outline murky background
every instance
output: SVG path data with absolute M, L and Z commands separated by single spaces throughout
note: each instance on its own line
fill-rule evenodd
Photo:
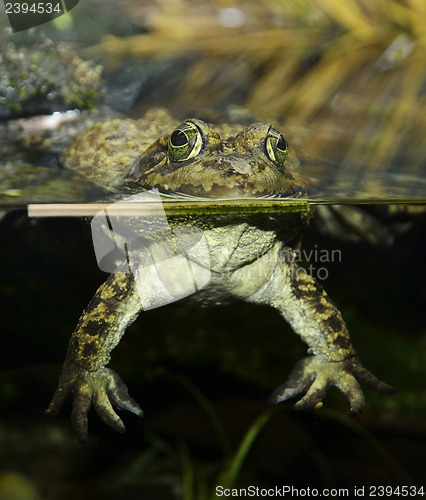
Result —
M 69 422 L 70 402 L 56 419 L 47 421 L 41 416 L 56 385 L 68 339 L 83 308 L 106 276 L 97 269 L 88 229 L 79 219 L 29 219 L 24 206 L 30 202 L 91 200 L 100 197 L 96 188 L 60 166 L 57 155 L 86 122 L 121 113 L 136 119 L 153 106 L 165 106 L 178 118 L 197 115 L 217 121 L 226 120 L 229 105 L 238 106 L 260 119 L 271 122 L 284 133 L 292 149 L 308 159 L 307 172 L 317 199 L 364 198 L 421 201 L 425 199 L 425 84 L 426 2 L 410 0 L 339 1 L 335 0 L 121 2 L 83 0 L 66 15 L 29 31 L 9 33 L 5 16 L 1 16 L 0 137 L 1 273 L 0 296 L 0 499 L 131 498 L 214 498 L 214 487 L 227 481 L 234 486 L 344 488 L 374 485 L 424 485 L 424 456 L 426 445 L 426 333 L 424 324 L 426 303 L 425 219 L 420 210 L 390 219 L 405 226 L 390 248 L 344 242 L 313 226 L 304 243 L 305 249 L 340 249 L 340 261 L 327 263 L 322 284 L 341 310 L 364 365 L 398 390 L 396 396 L 379 396 L 366 389 L 367 407 L 358 418 L 347 418 L 347 402 L 337 391 L 331 390 L 321 411 L 295 413 L 290 400 L 271 412 L 265 398 L 283 381 L 306 348 L 275 311 L 241 303 L 214 309 L 192 309 L 183 301 L 142 315 L 115 349 L 110 367 L 117 370 L 146 413 L 143 419 L 124 413 L 127 434 L 117 435 L 91 413 L 89 445 L 82 447 L 73 436 Z M 250 429 L 256 438 L 251 445 L 243 438 Z M 51 131 L 59 119 L 63 122 L 60 135 Z M 379 212 L 376 216 L 388 224 L 390 215 Z M 242 456 L 237 453 L 242 443 L 247 445 Z

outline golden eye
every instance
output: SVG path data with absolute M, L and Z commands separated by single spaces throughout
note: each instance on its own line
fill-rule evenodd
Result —
M 282 134 L 277 131 L 271 127 L 268 132 L 265 142 L 265 147 L 267 154 L 271 161 L 275 163 L 280 166 L 283 166 L 285 160 L 288 153 L 288 148 L 287 143 Z
M 168 152 L 170 161 L 175 162 L 185 161 L 196 156 L 200 153 L 203 143 L 203 138 L 201 133 L 197 126 L 192 121 L 184 121 L 171 135 L 168 142 Z

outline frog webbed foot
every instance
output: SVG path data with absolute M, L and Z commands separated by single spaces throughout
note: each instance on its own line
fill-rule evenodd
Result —
M 136 401 L 129 396 L 127 388 L 120 378 L 114 371 L 107 368 L 102 368 L 94 372 L 90 372 L 74 363 L 66 363 L 59 380 L 59 384 L 45 414 L 49 416 L 55 416 L 59 411 L 67 397 L 71 394 L 73 395 L 73 408 L 71 418 L 73 428 L 80 442 L 86 442 L 88 435 L 88 412 L 92 404 L 95 410 L 104 423 L 121 433 L 125 432 L 125 427 L 121 419 L 114 410 L 114 406 L 118 408 L 127 410 L 139 416 L 143 416 L 143 412 Z
M 363 367 L 357 355 L 342 361 L 329 361 L 318 355 L 306 357 L 298 362 L 291 373 L 286 383 L 276 389 L 269 399 L 270 403 L 278 403 L 296 396 L 306 390 L 306 394 L 293 407 L 298 410 L 304 410 L 321 403 L 330 387 L 335 386 L 347 397 L 351 406 L 350 415 L 356 415 L 364 409 L 365 403 L 363 392 L 360 387 L 359 382 L 381 394 L 392 394 L 396 391 L 390 386 L 376 378 L 373 374 Z

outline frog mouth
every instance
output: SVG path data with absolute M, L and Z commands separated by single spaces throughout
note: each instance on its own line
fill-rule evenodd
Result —
M 292 176 L 291 172 L 280 170 L 274 166 L 252 157 L 246 158 L 239 155 L 232 155 L 225 158 L 209 158 L 199 162 L 189 161 L 179 164 L 170 164 L 170 169 L 153 169 L 145 172 L 139 177 L 138 181 L 144 188 L 149 189 L 153 187 L 163 193 L 214 199 L 259 198 L 276 197 L 274 198 L 298 197 L 302 196 L 303 189 L 300 182 Z
M 163 186 L 160 185 L 154 186 L 161 193 L 174 199 L 213 199 L 246 199 L 250 198 L 261 199 L 301 198 L 306 196 L 306 191 L 302 188 L 298 187 L 294 187 L 290 190 L 281 191 L 277 190 L 272 190 L 267 187 L 259 190 L 259 186 L 255 186 L 250 184 L 236 182 L 230 185 L 225 185 L 217 183 L 209 184 L 208 188 L 204 185 L 186 184 L 182 184 L 176 189 L 167 189 L 167 185 Z

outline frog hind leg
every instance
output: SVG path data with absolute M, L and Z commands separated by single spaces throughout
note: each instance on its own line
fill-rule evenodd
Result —
M 270 401 L 274 403 L 281 402 L 306 392 L 302 398 L 295 405 L 295 409 L 304 409 L 321 405 L 329 388 L 335 385 L 348 399 L 351 406 L 351 414 L 355 415 L 362 411 L 365 405 L 363 392 L 360 387 L 360 382 L 381 394 L 394 394 L 394 389 L 378 379 L 370 372 L 362 366 L 361 362 L 352 345 L 347 328 L 339 311 L 321 286 L 302 268 L 297 267 L 294 250 L 283 246 L 277 264 L 271 273 L 269 281 L 259 294 L 252 296 L 250 300 L 257 303 L 266 303 L 276 308 L 309 347 L 310 356 L 303 359 L 295 366 L 286 383 L 279 387 L 271 396 Z

